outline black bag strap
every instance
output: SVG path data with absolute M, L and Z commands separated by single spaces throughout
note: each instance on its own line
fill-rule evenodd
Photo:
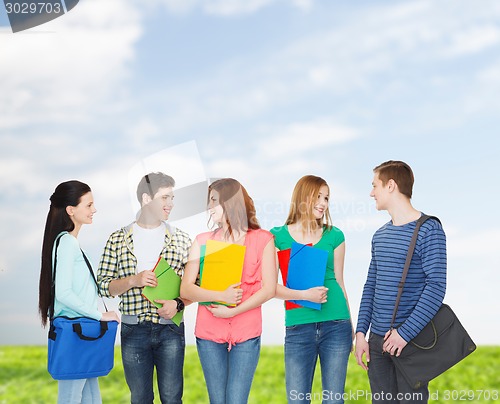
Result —
M 54 256 L 54 266 L 52 275 L 51 296 L 51 304 L 49 308 L 49 319 L 52 320 L 54 315 L 55 290 L 55 283 L 57 263 L 57 250 L 59 246 L 60 240 L 65 233 L 59 235 L 56 239 L 55 249 Z M 99 287 L 96 278 L 89 261 L 82 249 L 80 249 L 82 253 L 84 259 L 86 263 L 92 278 L 93 279 L 97 289 L 98 295 L 102 298 L 99 291 Z M 107 313 L 108 310 L 103 298 L 102 300 L 104 307 Z
M 74 332 L 78 335 L 80 339 L 88 341 L 94 341 L 98 339 L 99 339 L 105 335 L 108 329 L 108 322 L 102 321 L 100 321 L 100 332 L 99 336 L 95 337 L 93 337 L 87 336 L 83 334 L 81 324 L 79 323 L 73 323 L 72 327 Z
M 52 320 L 54 315 L 55 293 L 55 279 L 56 275 L 57 259 L 57 251 L 60 241 L 61 238 L 63 234 L 60 234 L 56 239 L 55 249 L 54 256 L 54 266 L 52 274 L 51 293 L 51 303 L 49 309 L 49 319 Z
M 409 246 L 405 263 L 400 282 L 398 286 L 398 292 L 394 309 L 392 317 L 390 329 L 393 329 L 397 314 L 398 308 L 402 294 L 407 275 L 410 265 L 416 244 L 419 230 L 422 224 L 429 219 L 434 219 L 441 223 L 437 217 L 423 214 L 417 221 Z
M 95 275 L 93 271 L 90 263 L 88 259 L 82 249 L 80 249 L 82 253 L 84 259 L 86 263 L 93 280 L 96 286 L 98 294 L 101 298 L 106 312 L 108 312 L 108 310 L 103 298 L 102 297 L 99 291 L 99 286 L 96 279 Z

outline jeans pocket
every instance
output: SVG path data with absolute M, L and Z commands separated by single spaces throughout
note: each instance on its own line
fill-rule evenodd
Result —
M 184 323 L 183 322 L 178 326 L 174 324 L 166 324 L 165 327 L 167 327 L 169 331 L 178 335 L 179 336 L 184 337 L 185 333 Z
M 122 338 L 125 338 L 129 336 L 133 333 L 134 329 L 134 325 L 132 325 L 126 324 L 122 322 L 120 326 L 121 329 L 120 334 Z

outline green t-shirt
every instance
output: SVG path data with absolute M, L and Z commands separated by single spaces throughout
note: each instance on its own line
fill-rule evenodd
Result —
M 285 325 L 289 326 L 319 322 L 350 319 L 350 315 L 344 293 L 335 278 L 334 267 L 334 250 L 345 241 L 343 231 L 333 226 L 330 231 L 324 228 L 323 234 L 319 242 L 312 247 L 328 251 L 327 269 L 326 269 L 324 286 L 328 288 L 327 297 L 327 302 L 322 305 L 321 310 L 317 310 L 305 307 L 286 310 Z M 289 249 L 295 241 L 290 234 L 287 225 L 280 227 L 275 227 L 269 231 L 275 236 L 275 245 L 278 250 L 282 250 Z

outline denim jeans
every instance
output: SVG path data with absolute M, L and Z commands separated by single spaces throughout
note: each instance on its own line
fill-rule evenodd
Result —
M 350 320 L 336 320 L 286 327 L 285 344 L 285 364 L 287 397 L 289 403 L 310 403 L 312 384 L 317 360 L 319 356 L 322 378 L 322 387 L 321 398 L 323 403 L 344 403 L 343 398 L 347 369 L 348 360 L 352 345 L 352 328 Z
M 220 343 L 198 338 L 196 339 L 198 352 L 206 383 L 211 404 L 243 404 L 247 403 L 250 390 L 260 353 L 260 336 L 246 341 L 233 345 L 228 352 L 228 343 Z
M 184 323 L 181 323 L 179 327 L 174 324 L 155 324 L 151 322 L 144 322 L 137 324 L 121 324 L 121 351 L 125 377 L 131 393 L 131 404 L 144 404 L 153 403 L 154 398 L 153 387 L 153 369 L 156 367 L 160 399 L 163 404 L 169 403 L 182 403 L 183 385 L 183 370 L 185 350 Z
M 63 380 L 58 381 L 58 404 L 101 404 L 102 402 L 97 378 L 91 378 L 89 379 Z
M 393 402 L 396 403 L 427 403 L 429 397 L 428 384 L 423 385 L 422 387 L 416 390 L 411 387 L 406 381 L 402 375 L 396 368 L 391 355 L 382 353 L 382 349 L 384 338 L 370 332 L 369 345 L 370 360 L 368 373 L 373 403 Z

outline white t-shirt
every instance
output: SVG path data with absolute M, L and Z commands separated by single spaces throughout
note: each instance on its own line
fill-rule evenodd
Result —
M 133 229 L 133 236 L 134 254 L 137 259 L 137 267 L 136 272 L 138 273 L 147 270 L 152 270 L 155 266 L 157 262 L 165 243 L 166 226 L 163 222 L 156 228 L 150 229 L 142 228 L 134 222 Z

